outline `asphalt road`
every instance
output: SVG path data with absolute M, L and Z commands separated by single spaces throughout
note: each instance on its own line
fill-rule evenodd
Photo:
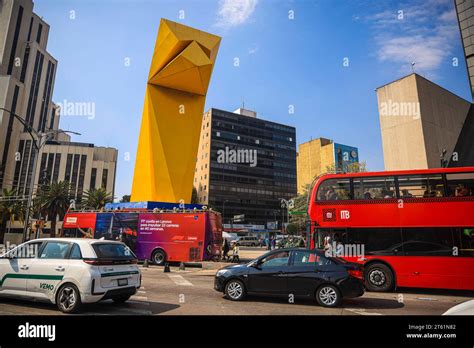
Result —
M 329 309 L 318 306 L 312 300 L 304 301 L 296 299 L 294 303 L 289 303 L 287 298 L 271 298 L 249 297 L 244 302 L 235 302 L 225 299 L 222 293 L 216 292 L 213 288 L 213 277 L 215 270 L 207 269 L 188 268 L 184 271 L 179 271 L 178 267 L 172 267 L 170 273 L 163 273 L 163 267 L 152 267 L 142 269 L 143 276 L 142 289 L 125 304 L 115 304 L 111 301 L 106 301 L 95 304 L 85 305 L 80 314 L 85 315 L 424 315 L 440 315 L 451 307 L 462 302 L 472 299 L 473 294 L 464 292 L 424 290 L 405 290 L 392 293 L 367 293 L 362 297 L 343 301 L 341 308 Z M 61 315 L 54 305 L 20 300 L 0 299 L 0 315 Z

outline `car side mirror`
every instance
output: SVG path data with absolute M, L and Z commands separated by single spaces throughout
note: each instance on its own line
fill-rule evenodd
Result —
M 254 268 L 259 269 L 261 269 L 260 264 L 261 264 L 260 260 L 255 261 L 254 264 L 253 262 L 251 266 Z

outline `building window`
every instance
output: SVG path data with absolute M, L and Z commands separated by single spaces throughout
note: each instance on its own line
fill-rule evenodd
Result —
M 11 75 L 15 58 L 18 41 L 19 33 L 20 32 L 23 13 L 23 7 L 19 5 L 19 10 L 16 22 L 15 30 L 13 40 L 12 46 L 10 54 L 10 58 L 7 73 L 7 75 Z
M 53 175 L 53 179 L 52 177 L 53 182 L 57 182 L 58 181 L 59 171 L 60 164 L 61 160 L 61 155 L 60 153 L 56 153 L 55 157 L 54 166 Z
M 108 171 L 109 170 L 104 168 L 103 170 L 102 177 L 102 182 L 101 187 L 105 189 L 107 188 Z
M 70 177 L 72 163 L 72 159 L 73 155 L 72 154 L 68 154 L 67 157 L 66 165 L 65 176 L 65 181 L 70 182 Z
M 77 183 L 77 178 L 79 169 L 79 165 L 80 155 L 75 153 L 73 161 L 72 175 L 71 180 L 71 184 L 75 192 L 76 189 Z
M 85 176 L 85 171 L 87 159 L 87 155 L 81 155 L 81 159 L 79 173 L 77 197 L 80 200 L 82 197 L 84 180 Z
M 97 168 L 92 168 L 91 175 L 89 190 L 95 189 L 96 185 Z
M 26 115 L 26 124 L 30 126 L 34 126 L 34 117 L 38 95 L 40 81 L 41 79 L 42 69 L 43 65 L 44 55 L 38 51 L 36 55 L 34 69 L 31 84 Z M 25 126 L 23 131 L 27 131 L 27 126 Z
M 221 136 L 220 132 L 216 132 L 216 136 L 219 137 Z
M 241 140 L 240 136 L 237 136 L 237 140 Z
M 43 93 L 42 106 L 41 104 L 40 114 L 39 129 L 44 132 L 46 125 L 47 113 L 50 103 L 54 72 L 55 67 L 53 63 L 49 60 L 47 71 L 44 90 Z
M 39 44 L 40 44 L 42 33 L 42 31 L 43 27 L 41 23 L 40 22 L 38 29 L 36 38 L 36 42 Z
M 256 144 L 260 144 L 260 143 L 259 139 L 256 139 L 255 142 Z

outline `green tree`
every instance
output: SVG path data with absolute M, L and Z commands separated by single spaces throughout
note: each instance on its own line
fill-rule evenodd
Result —
M 114 200 L 111 194 L 107 192 L 105 188 L 100 188 L 96 189 L 94 188 L 90 190 L 85 192 L 84 193 L 82 202 L 85 207 L 90 208 L 95 210 L 99 210 L 103 208 L 107 203 L 110 203 Z
M 362 162 L 356 162 L 347 164 L 346 171 L 348 173 L 352 173 L 365 172 L 367 171 L 366 162 L 364 161 Z M 326 167 L 326 172 L 329 173 L 337 173 L 335 164 L 331 165 Z
M 51 223 L 50 233 L 50 237 L 55 237 L 56 229 L 56 223 L 57 219 L 62 220 L 69 207 L 71 195 L 71 187 L 68 181 L 64 181 L 60 182 L 54 182 L 48 185 L 42 186 L 37 193 L 33 207 L 37 206 L 39 211 L 46 216 Z M 37 215 L 38 211 L 33 214 Z
M 3 243 L 7 227 L 7 222 L 13 223 L 14 220 L 17 219 L 21 221 L 24 215 L 24 205 L 23 201 L 15 200 L 16 192 L 13 190 L 3 189 L 0 204 L 1 217 L 0 228 L 0 243 Z
M 131 195 L 123 195 L 119 202 L 122 203 L 130 202 Z
M 308 219 L 307 213 L 308 207 L 308 197 L 310 193 L 310 184 L 304 185 L 304 187 L 302 192 L 293 198 L 294 203 L 293 208 L 289 209 L 290 215 L 290 225 L 295 225 L 291 228 L 301 232 L 305 230 L 306 226 L 306 222 Z

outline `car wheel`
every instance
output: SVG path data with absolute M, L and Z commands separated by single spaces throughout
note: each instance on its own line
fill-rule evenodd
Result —
M 156 265 L 162 265 L 165 263 L 166 259 L 166 255 L 164 251 L 160 249 L 156 250 L 155 250 L 152 255 L 152 262 Z
M 125 295 L 127 296 L 122 296 L 114 298 L 113 299 L 114 303 L 123 303 L 129 300 L 131 296 L 132 295 Z
M 81 306 L 81 301 L 80 294 L 76 286 L 72 284 L 66 284 L 60 288 L 57 294 L 56 299 L 56 303 L 58 308 L 61 312 L 70 314 L 78 311 Z
M 328 284 L 325 284 L 320 287 L 316 292 L 316 299 L 319 305 L 323 306 L 324 307 L 337 307 L 340 303 L 341 299 L 341 295 L 339 290 L 336 286 Z
M 367 267 L 364 275 L 366 288 L 370 291 L 379 292 L 384 292 L 389 291 L 393 289 L 394 281 L 394 276 L 392 272 L 389 267 L 384 264 L 380 263 L 374 263 Z
M 225 294 L 228 299 L 235 301 L 240 301 L 244 299 L 246 294 L 245 288 L 244 284 L 240 281 L 235 279 L 236 280 L 230 280 L 226 285 L 225 290 Z

